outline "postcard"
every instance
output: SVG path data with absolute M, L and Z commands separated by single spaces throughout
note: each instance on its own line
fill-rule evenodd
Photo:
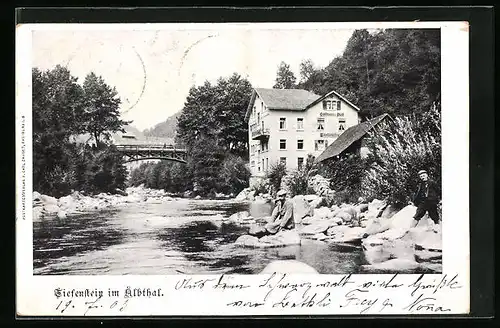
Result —
M 16 27 L 16 306 L 18 317 L 193 316 L 380 315 L 447 315 L 469 313 L 469 66 L 468 22 L 385 22 L 301 23 L 41 24 L 23 24 Z

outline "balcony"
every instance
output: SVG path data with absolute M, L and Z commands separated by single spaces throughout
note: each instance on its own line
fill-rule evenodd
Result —
M 265 140 L 269 138 L 270 132 L 268 128 L 264 128 L 266 129 L 258 129 L 254 131 L 252 131 L 252 139 L 255 140 Z

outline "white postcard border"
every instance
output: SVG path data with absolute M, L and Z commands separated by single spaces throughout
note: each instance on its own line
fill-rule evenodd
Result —
M 197 315 L 238 315 L 387 314 L 460 314 L 469 312 L 469 152 L 468 46 L 468 24 L 464 22 L 367 22 L 361 23 L 302 23 L 216 24 L 222 28 L 319 28 L 442 28 L 442 83 L 443 203 L 443 275 L 424 275 L 422 282 L 434 287 L 416 289 L 425 297 L 432 298 L 433 306 L 417 310 L 403 307 L 415 300 L 416 294 L 410 295 L 414 287 L 409 287 L 420 275 L 397 275 L 391 283 L 405 286 L 396 288 L 386 285 L 394 275 L 374 275 L 366 274 L 349 276 L 350 283 L 343 287 L 321 288 L 314 306 L 286 307 L 279 304 L 292 287 L 279 289 L 272 280 L 265 284 L 270 275 L 236 275 L 221 277 L 229 285 L 247 285 L 251 287 L 240 289 L 236 288 L 228 289 L 214 288 L 220 276 L 209 275 L 197 276 L 174 275 L 170 276 L 33 276 L 33 251 L 31 206 L 32 202 L 31 77 L 31 34 L 33 30 L 68 29 L 124 29 L 213 28 L 214 24 L 26 24 L 17 26 L 16 51 L 16 282 L 16 305 L 18 315 L 39 316 L 139 316 L 162 315 L 188 316 Z M 335 275 L 295 275 L 287 275 L 282 282 L 317 285 L 327 282 L 340 284 L 347 276 Z M 72 298 L 57 297 L 58 288 L 68 291 L 75 289 L 102 290 L 105 296 L 93 305 L 94 297 L 76 298 L 67 304 Z M 377 300 L 375 305 L 357 304 L 345 294 L 368 282 L 380 286 L 367 288 L 368 292 L 357 292 L 358 299 Z M 163 296 L 125 297 L 129 285 L 132 294 L 136 288 Z M 119 291 L 120 297 L 107 297 L 110 289 Z M 203 288 L 193 282 L 208 279 Z M 240 306 L 227 304 L 240 301 L 248 304 Z M 303 287 L 297 287 L 297 293 L 305 294 Z M 182 284 L 183 279 L 190 279 L 189 284 Z M 324 305 L 318 305 L 322 296 Z M 271 289 L 269 296 L 263 300 Z

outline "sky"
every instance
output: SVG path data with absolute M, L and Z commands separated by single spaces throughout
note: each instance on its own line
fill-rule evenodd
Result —
M 274 85 L 278 65 L 282 61 L 288 63 L 298 80 L 300 61 L 310 58 L 317 66 L 324 67 L 335 57 L 342 54 L 353 29 L 281 28 L 276 26 L 258 27 L 254 25 L 238 26 L 223 24 L 212 24 L 202 27 L 169 24 L 169 28 L 138 30 L 108 29 L 104 28 L 88 30 L 64 28 L 48 30 L 34 30 L 32 36 L 32 56 L 33 66 L 44 70 L 53 68 L 57 64 L 66 66 L 81 84 L 85 75 L 92 71 L 103 77 L 107 84 L 115 86 L 122 101 L 120 110 L 123 119 L 134 121 L 130 124 L 141 130 L 152 127 L 182 109 L 191 85 L 201 85 L 206 79 L 212 82 L 221 77 L 226 77 L 236 72 L 249 80 L 253 87 L 270 88 Z

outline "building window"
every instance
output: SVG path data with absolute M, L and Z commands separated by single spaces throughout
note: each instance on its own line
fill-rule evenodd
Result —
M 269 166 L 268 167 L 269 161 L 268 157 L 267 159 L 266 157 L 266 167 L 265 165 L 266 168 L 266 172 L 268 170 Z
M 260 113 L 257 113 L 257 121 L 260 121 Z
M 256 107 L 254 104 L 253 111 L 253 115 L 255 119 L 256 111 Z
M 262 119 L 261 124 L 261 128 L 263 132 L 264 130 L 264 122 Z
M 286 149 L 286 139 L 280 139 L 280 148 L 278 148 L 282 150 Z
M 317 121 L 317 130 L 320 131 L 324 131 L 325 127 L 325 119 L 323 118 L 318 118 Z
M 255 161 L 251 161 L 251 167 L 254 167 L 255 165 Z
M 287 166 L 286 165 L 286 157 L 280 157 L 280 164 Z
M 323 102 L 323 106 L 324 110 L 335 110 L 340 111 L 341 109 L 341 101 L 337 100 L 326 100 Z
M 339 118 L 339 131 L 344 131 L 345 129 L 346 119 L 344 118 Z
M 302 157 L 298 157 L 297 161 L 297 165 L 299 170 L 302 169 L 304 161 L 304 158 Z
M 263 152 L 268 151 L 268 142 L 266 141 L 264 142 L 262 142 L 261 145 L 261 151 Z
M 304 149 L 304 141 L 300 139 L 301 140 L 297 140 L 297 149 L 300 150 Z
M 264 166 L 265 161 L 266 160 L 262 159 L 262 167 L 265 172 L 265 164 Z
M 302 118 L 297 118 L 297 130 L 302 130 L 304 129 L 303 125 L 304 119 Z
M 286 129 L 286 118 L 283 118 L 283 117 L 279 119 L 279 129 L 282 130 Z
M 315 143 L 315 150 L 318 151 L 324 151 L 326 149 L 327 143 L 325 140 L 316 140 Z

